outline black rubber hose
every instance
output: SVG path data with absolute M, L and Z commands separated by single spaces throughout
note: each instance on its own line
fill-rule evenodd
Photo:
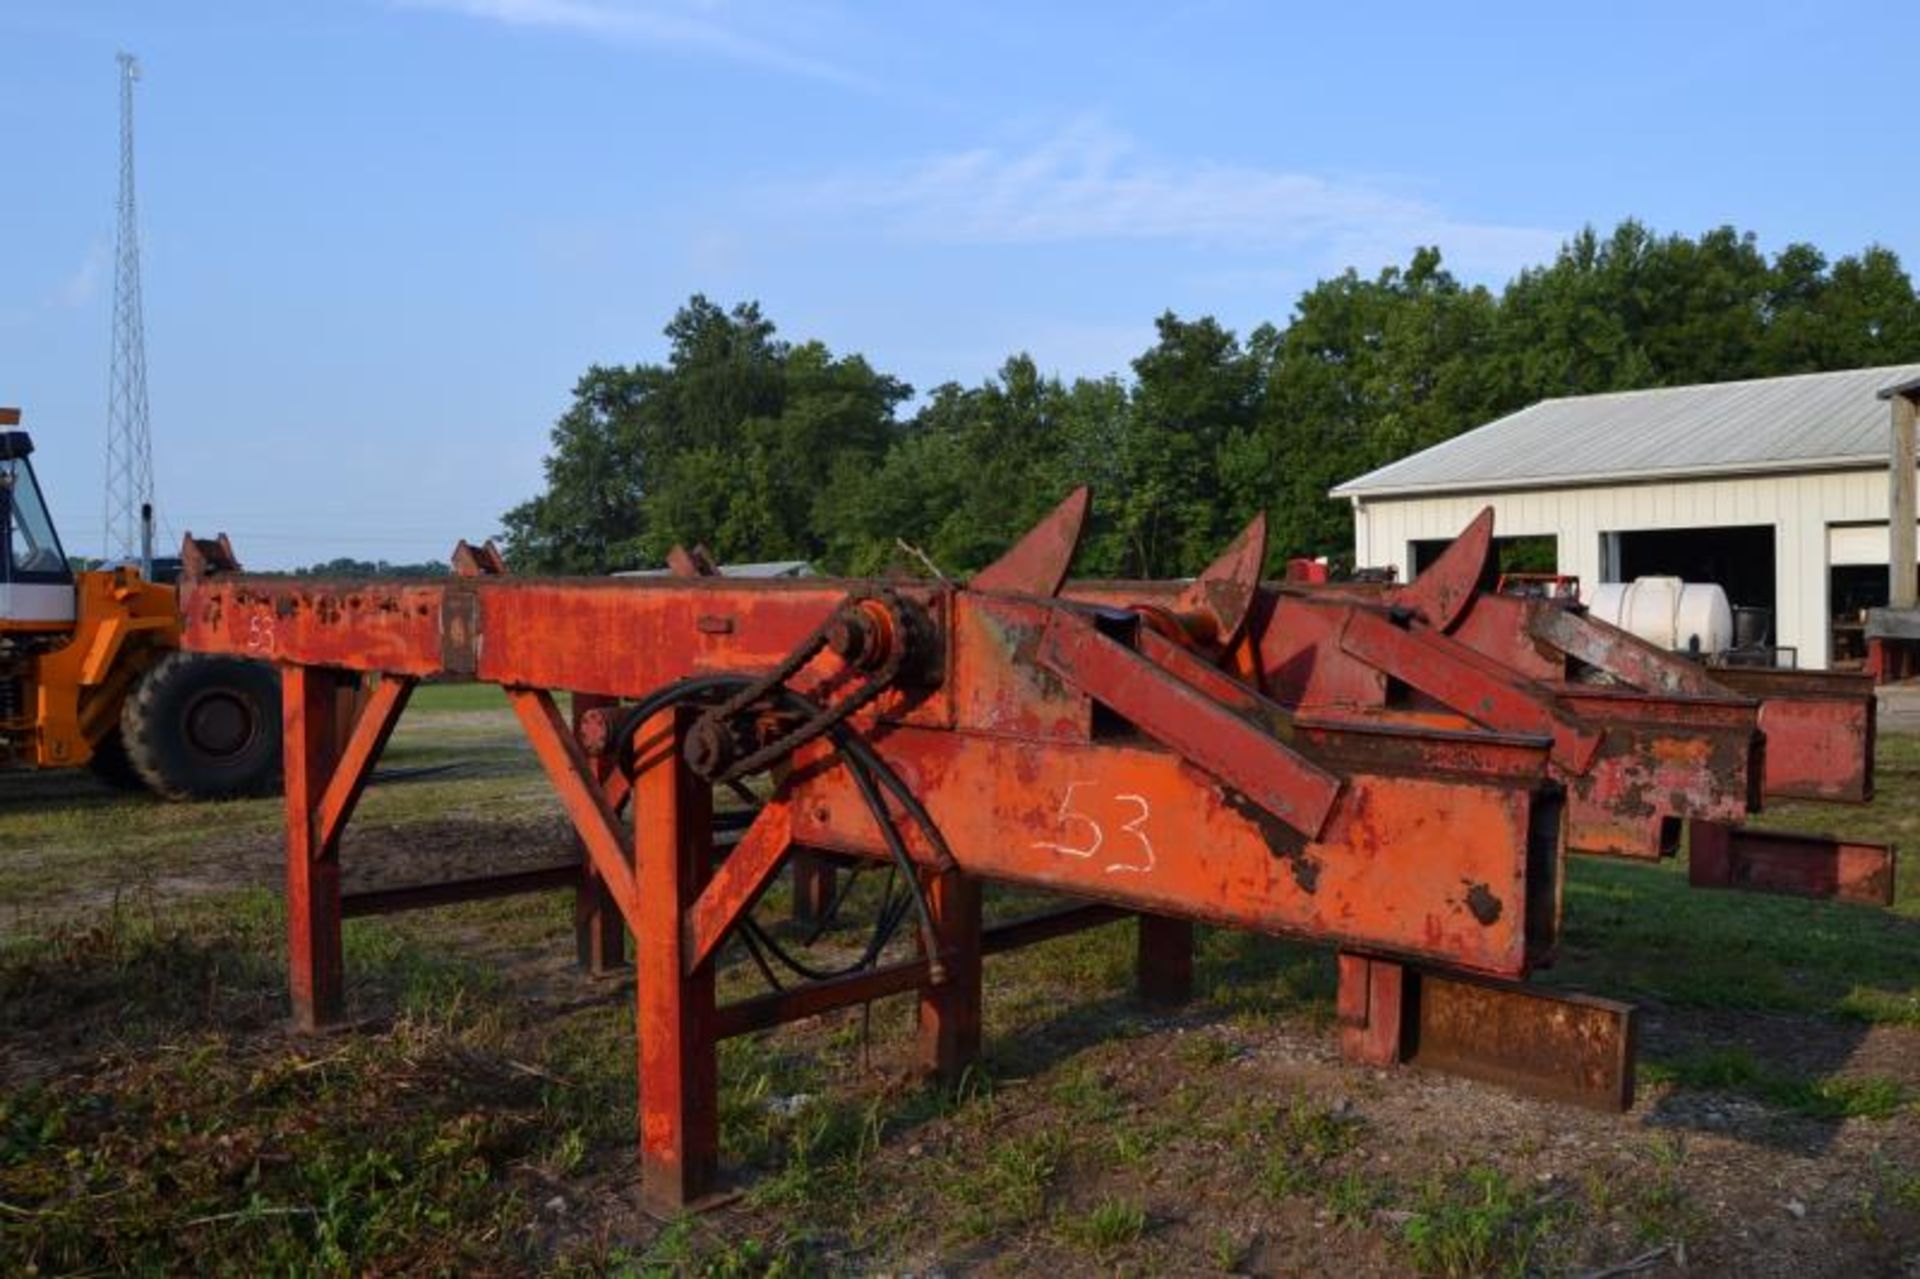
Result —
M 810 980 L 827 980 L 871 967 L 896 931 L 907 906 L 917 900 L 917 881 L 910 881 L 908 893 L 896 895 L 889 892 L 876 923 L 873 935 L 861 956 L 849 964 L 837 969 L 817 969 L 792 955 L 774 938 L 749 917 L 743 921 L 746 928 L 767 951 L 793 972 Z M 876 816 L 896 861 L 909 860 L 903 841 L 884 812 L 884 804 L 870 777 L 864 777 L 865 766 L 848 762 L 870 803 L 883 805 Z M 930 976 L 936 983 L 944 979 L 944 968 L 935 952 L 929 950 Z
M 908 898 L 916 913 L 930 967 L 930 976 L 936 985 L 945 980 L 938 939 L 914 865 L 875 781 L 894 795 L 944 862 L 952 863 L 951 851 L 927 810 L 869 744 L 836 724 L 827 735 L 844 759 L 881 832 L 894 863 L 906 881 Z M 614 738 L 620 745 L 623 765 L 632 770 L 631 738 L 642 723 L 661 709 L 710 692 L 749 686 L 754 678 L 740 675 L 710 675 L 686 678 L 654 692 L 633 705 L 621 717 Z M 778 689 L 779 705 L 793 713 L 815 716 L 821 709 L 793 690 Z M 776 944 L 762 933 L 762 938 L 780 952 Z

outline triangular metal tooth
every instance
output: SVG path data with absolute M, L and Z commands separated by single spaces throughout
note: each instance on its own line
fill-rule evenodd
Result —
M 1179 613 L 1204 617 L 1213 627 L 1211 642 L 1223 649 L 1232 646 L 1245 626 L 1258 592 L 1267 549 L 1268 523 L 1265 511 L 1256 515 L 1226 549 L 1182 592 L 1175 606 Z
M 477 547 L 462 539 L 457 544 L 450 558 L 453 574 L 462 577 L 502 576 L 507 573 L 504 557 L 491 538 Z
M 999 559 L 972 577 L 970 587 L 975 590 L 1046 597 L 1056 596 L 1065 581 L 1084 529 L 1091 504 L 1091 490 L 1081 485 Z
M 717 577 L 719 572 L 710 552 L 702 545 L 697 545 L 690 550 L 676 543 L 667 553 L 666 562 L 670 575 L 682 578 Z
M 189 530 L 183 538 L 181 556 L 183 577 L 195 580 L 227 572 L 239 571 L 240 567 L 227 535 L 221 532 L 215 539 L 195 539 Z
M 1476 593 L 1495 588 L 1497 564 L 1493 551 L 1494 511 L 1490 505 L 1483 509 L 1427 569 L 1411 582 L 1387 593 L 1390 604 L 1411 611 L 1428 625 L 1440 631 L 1449 631 L 1464 613 Z

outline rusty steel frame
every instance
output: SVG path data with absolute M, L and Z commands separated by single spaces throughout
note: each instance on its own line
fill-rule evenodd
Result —
M 290 984 L 296 1025 L 313 1029 L 341 1015 L 339 836 L 416 681 L 449 674 L 501 685 L 581 844 L 575 906 L 583 965 L 612 969 L 633 939 L 643 1184 L 650 1202 L 676 1208 L 711 1191 L 717 1167 L 715 1046 L 721 1038 L 895 993 L 919 993 L 919 1059 L 927 1072 L 953 1080 L 979 1053 L 983 956 L 1121 917 L 1137 917 L 1141 997 L 1171 1004 L 1190 992 L 1195 921 L 1303 937 L 1341 949 L 1342 1050 L 1364 1061 L 1414 1061 L 1596 1105 L 1631 1099 L 1631 1015 L 1620 1006 L 1513 986 L 1553 951 L 1559 926 L 1563 826 L 1583 802 L 1621 811 L 1619 793 L 1581 800 L 1580 779 L 1602 777 L 1663 817 L 1738 817 L 1753 785 L 1753 702 L 1677 689 L 1626 692 L 1550 684 L 1445 632 L 1474 616 L 1483 597 L 1448 574 L 1385 604 L 1355 592 L 1260 587 L 1265 527 L 1256 522 L 1194 583 L 1061 588 L 1088 506 L 1079 492 L 966 589 L 944 583 L 719 580 L 681 552 L 675 578 L 610 580 L 510 579 L 491 547 L 456 551 L 457 578 L 435 583 L 263 579 L 209 561 L 183 585 L 186 646 L 279 662 L 285 686 Z M 758 678 L 801 651 L 790 687 L 827 703 L 846 693 L 856 658 L 806 647 L 856 603 L 885 628 L 916 660 L 846 722 L 912 795 L 921 819 L 870 808 L 833 739 L 796 740 L 772 798 L 719 861 L 709 785 L 688 763 L 694 712 L 667 705 L 634 731 L 621 707 L 687 679 Z M 926 907 L 920 955 L 724 1007 L 715 1002 L 718 952 L 781 869 L 821 855 L 914 862 Z M 986 878 L 1045 889 L 1081 904 L 995 929 L 983 926 L 980 889 Z M 331 718 L 341 683 L 371 671 L 381 680 L 342 746 Z M 485 889 L 478 882 L 398 890 L 355 908 L 403 909 Z M 559 869 L 522 873 L 527 885 L 563 882 Z M 1300 695 L 1317 679 L 1354 696 Z M 1291 664 L 1304 652 L 1320 664 L 1304 676 Z M 1473 537 L 1446 563 L 1471 564 Z M 571 722 L 554 695 L 573 695 Z
M 1595 687 L 1547 678 L 1548 671 L 1497 649 L 1489 651 L 1427 624 L 1408 600 L 1419 602 L 1450 625 L 1472 617 L 1480 607 L 1468 556 L 1455 550 L 1406 589 L 1407 598 L 1342 588 L 1261 587 L 1256 590 L 1239 643 L 1222 658 L 1241 678 L 1290 711 L 1305 713 L 1419 715 L 1432 727 L 1539 735 L 1552 741 L 1551 774 L 1567 788 L 1567 850 L 1651 859 L 1671 853 L 1679 822 L 1693 818 L 1730 821 L 1760 806 L 1761 746 L 1756 703 L 1721 691 L 1681 693 Z M 1069 583 L 1069 596 L 1111 607 L 1160 612 L 1175 590 L 1160 583 Z
M 1587 995 L 1551 992 L 1431 970 L 1378 957 L 1345 952 L 1340 954 L 1337 1013 L 1344 1054 L 1354 1060 L 1384 1066 L 1406 1063 L 1493 1083 L 1552 1100 L 1607 1111 L 1629 1109 L 1635 1092 L 1636 1011 L 1630 1005 Z
M 1772 797 L 1855 803 L 1871 798 L 1875 710 L 1870 677 L 1706 666 L 1661 650 L 1560 600 L 1493 594 L 1492 515 L 1488 509 L 1414 582 L 1402 587 L 1260 585 L 1244 636 L 1223 662 L 1263 692 L 1293 710 L 1425 709 L 1432 724 L 1549 733 L 1554 739 L 1553 774 L 1568 787 L 1567 851 L 1642 858 L 1672 856 L 1684 821 L 1739 822 Z M 1182 589 L 1162 582 L 1074 582 L 1067 595 L 1113 607 L 1161 611 Z
M 1698 821 L 1689 828 L 1689 877 L 1693 886 L 1741 889 L 1889 907 L 1895 902 L 1896 854 L 1892 845 L 1823 835 L 1763 829 Z

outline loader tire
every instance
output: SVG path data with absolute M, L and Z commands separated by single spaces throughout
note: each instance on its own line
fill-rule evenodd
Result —
M 121 734 L 134 769 L 153 791 L 169 799 L 216 799 L 272 793 L 281 784 L 281 720 L 279 679 L 270 666 L 229 657 L 174 652 L 161 659 L 143 676 L 122 707 Z
M 95 745 L 87 766 L 96 778 L 115 790 L 128 791 L 144 791 L 148 785 L 131 763 L 120 728 L 116 725 Z

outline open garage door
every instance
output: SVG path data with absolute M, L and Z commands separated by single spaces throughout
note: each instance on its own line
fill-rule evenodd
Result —
M 1733 606 L 1777 609 L 1775 531 L 1772 524 L 1675 529 L 1610 531 L 1602 534 L 1602 579 L 1624 583 L 1644 576 L 1674 576 L 1690 582 L 1712 582 L 1723 586 Z
M 1830 667 L 1847 670 L 1863 664 L 1865 657 L 1865 623 L 1867 610 L 1887 605 L 1890 596 L 1888 527 L 1885 523 L 1833 524 L 1828 527 L 1828 608 L 1830 619 Z

